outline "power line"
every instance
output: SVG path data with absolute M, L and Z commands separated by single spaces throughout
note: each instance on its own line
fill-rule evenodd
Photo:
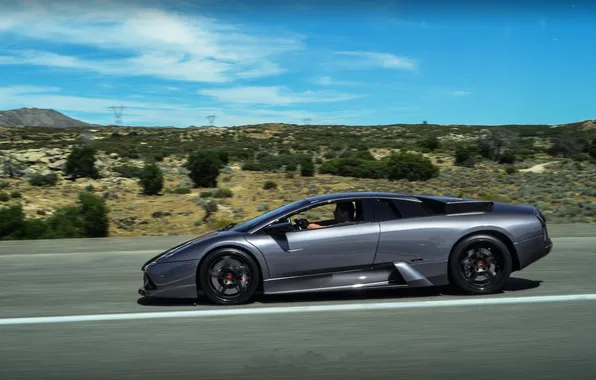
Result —
M 212 126 L 214 125 L 214 121 L 216 117 L 215 115 L 211 115 L 207 116 L 207 118 L 211 127 Z
M 116 125 L 121 125 L 122 123 L 122 114 L 126 107 L 122 106 L 112 106 L 108 108 L 113 111 L 114 117 L 114 121 Z
M 305 118 L 303 119 L 304 123 L 308 125 L 311 121 L 311 119 L 309 118 Z

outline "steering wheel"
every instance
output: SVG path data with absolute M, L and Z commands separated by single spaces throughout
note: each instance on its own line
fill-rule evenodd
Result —
M 303 230 L 308 228 L 306 227 L 310 224 L 307 219 L 300 218 L 296 218 L 298 219 L 295 219 L 295 223 L 299 230 Z

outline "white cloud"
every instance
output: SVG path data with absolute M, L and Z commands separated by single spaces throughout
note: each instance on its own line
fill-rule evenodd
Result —
M 225 126 L 280 122 L 287 123 L 302 123 L 303 118 L 311 118 L 313 123 L 351 124 L 364 115 L 374 113 L 374 110 L 360 109 L 353 109 L 349 111 L 332 112 L 315 112 L 297 109 L 283 111 L 254 108 L 246 108 L 242 105 L 234 107 L 201 107 L 180 103 L 169 103 L 150 101 L 142 101 L 113 98 L 84 97 L 58 94 L 59 88 L 51 87 L 15 86 L 17 87 L 0 87 L 0 96 L 3 100 L 3 108 L 8 109 L 27 107 L 47 108 L 56 110 L 90 123 L 109 124 L 113 122 L 113 116 L 108 107 L 115 105 L 121 105 L 127 107 L 122 116 L 124 124 L 152 126 L 169 126 L 186 127 L 190 125 L 203 125 L 207 124 L 206 116 L 213 114 L 217 116 L 215 125 Z
M 51 48 L 55 43 L 78 45 L 101 49 L 104 53 L 117 54 L 118 58 L 91 59 L 60 54 L 55 51 L 18 51 L 0 58 L 0 64 L 26 64 L 92 71 L 109 75 L 148 75 L 166 79 L 220 83 L 241 79 L 275 75 L 285 72 L 274 60 L 281 54 L 302 48 L 302 37 L 293 35 L 286 37 L 243 33 L 238 26 L 228 25 L 220 21 L 198 16 L 191 16 L 133 4 L 90 1 L 79 7 L 77 3 L 45 2 L 33 0 L 21 3 L 21 7 L 6 7 L 0 16 L 0 32 L 47 43 Z
M 352 86 L 361 84 L 360 82 L 352 81 L 347 81 L 337 80 L 332 78 L 328 76 L 321 76 L 312 78 L 313 82 L 319 85 L 326 86 Z
M 454 96 L 459 97 L 471 95 L 471 92 L 463 91 L 455 91 L 451 94 Z
M 394 54 L 375 52 L 351 51 L 345 51 L 341 52 L 336 52 L 337 55 L 341 55 L 354 58 L 349 61 L 343 62 L 342 65 L 347 66 L 351 66 L 356 68 L 365 67 L 369 67 L 402 70 L 416 70 L 417 66 L 416 62 L 410 58 L 393 55 Z
M 365 95 L 361 95 L 324 91 L 308 91 L 299 93 L 290 91 L 284 88 L 275 86 L 239 86 L 231 88 L 211 89 L 199 90 L 199 94 L 214 98 L 218 101 L 228 103 L 256 104 L 271 105 L 288 105 L 298 103 L 338 102 L 360 98 Z

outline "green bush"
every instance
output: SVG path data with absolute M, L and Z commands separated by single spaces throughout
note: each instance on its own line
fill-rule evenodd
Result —
M 187 194 L 191 193 L 191 190 L 187 188 L 176 188 L 172 191 L 176 194 Z
M 0 202 L 6 202 L 10 200 L 10 196 L 9 195 L 7 192 L 2 191 L 1 193 L 0 191 Z
M 78 202 L 79 208 L 83 221 L 83 232 L 85 237 L 106 237 L 109 233 L 109 222 L 108 215 L 109 211 L 104 199 L 91 193 L 84 192 L 79 194 L 79 198 Z
M 431 151 L 434 151 L 440 147 L 439 139 L 435 136 L 431 136 L 419 141 L 418 144 L 420 147 L 425 148 Z
M 63 207 L 56 209 L 50 217 L 43 219 L 27 219 L 23 211 L 22 205 L 18 204 L 0 208 L 0 240 L 45 239 L 68 238 L 88 238 L 108 236 L 109 223 L 108 218 L 108 210 L 102 198 L 89 193 L 80 193 L 77 205 Z
M 511 150 L 505 150 L 501 156 L 500 155 L 499 162 L 501 164 L 514 164 L 516 160 L 516 158 L 515 153 Z
M 455 158 L 454 165 L 460 166 L 473 167 L 476 162 L 476 156 L 477 150 L 475 147 L 466 145 L 460 145 L 456 147 L 455 154 Z
M 67 158 L 65 170 L 65 174 L 75 179 L 88 177 L 89 178 L 96 179 L 100 177 L 97 169 L 95 166 L 95 156 L 96 152 L 95 149 L 89 146 L 83 145 L 83 146 L 75 146 Z
M 117 173 L 121 176 L 125 178 L 140 178 L 143 169 L 135 166 L 129 165 L 123 165 L 115 167 L 112 170 Z
M 214 151 L 197 151 L 189 155 L 186 166 L 189 171 L 189 177 L 193 182 L 195 187 L 217 187 L 217 179 L 220 170 L 224 165 L 219 156 Z
M 401 152 L 401 153 L 391 155 L 387 163 L 388 180 L 395 180 L 406 179 L 409 181 L 426 181 L 439 175 L 439 168 L 432 164 L 431 160 L 421 155 L 410 153 Z
M 385 161 L 369 160 L 364 160 L 351 157 L 347 158 L 338 158 L 327 161 L 320 166 L 319 172 L 323 174 L 329 174 L 347 177 L 366 178 L 378 179 L 383 178 L 387 178 L 387 169 Z
M 263 188 L 264 190 L 277 189 L 277 183 L 273 181 L 269 180 L 264 183 Z
M 143 168 L 140 173 L 139 177 L 139 181 L 143 189 L 143 194 L 148 195 L 157 195 L 162 191 L 164 183 L 164 177 L 162 172 L 160 168 L 154 163 L 147 163 Z
M 507 165 L 505 169 L 506 173 L 510 175 L 516 173 L 517 171 L 516 167 L 512 165 Z
M 33 186 L 54 186 L 57 184 L 58 180 L 58 176 L 54 173 L 50 173 L 44 175 L 38 174 L 34 174 L 30 176 L 28 182 Z
M 223 188 L 219 188 L 214 191 L 210 194 L 215 198 L 229 198 L 233 197 L 233 193 L 231 189 Z
M 596 159 L 596 138 L 594 138 L 588 147 L 587 152 L 592 158 Z
M 301 159 L 300 164 L 300 175 L 304 177 L 310 177 L 314 176 L 315 171 L 315 167 L 311 157 L 307 157 L 309 158 L 305 158 Z

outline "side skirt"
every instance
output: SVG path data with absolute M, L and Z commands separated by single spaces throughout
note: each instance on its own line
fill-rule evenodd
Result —
M 264 294 L 282 294 L 352 290 L 386 288 L 406 288 L 435 286 L 428 279 L 412 266 L 405 262 L 397 262 L 374 265 L 358 268 L 339 268 L 334 271 L 322 273 L 307 274 L 289 277 L 270 279 L 264 281 Z

